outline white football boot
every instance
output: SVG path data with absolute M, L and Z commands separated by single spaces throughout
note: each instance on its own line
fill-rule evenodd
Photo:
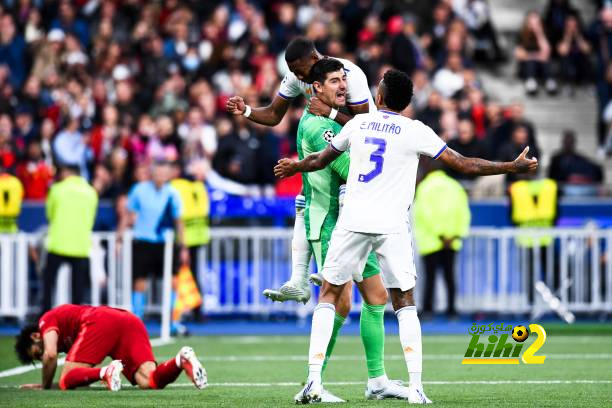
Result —
M 308 381 L 301 391 L 294 396 L 294 400 L 296 404 L 307 404 L 318 403 L 322 402 L 323 387 L 320 382 Z
M 119 360 L 113 360 L 109 365 L 105 367 L 105 373 L 102 379 L 108 389 L 113 392 L 121 390 L 121 375 L 123 368 L 123 363 Z
M 327 390 L 327 389 L 323 388 L 321 395 L 321 402 L 324 403 L 345 403 L 346 401 L 336 396 Z
M 409 387 L 403 386 L 401 381 L 393 381 L 389 380 L 384 387 L 377 389 L 374 388 L 370 382 L 368 382 L 365 392 L 365 398 L 369 400 L 398 399 L 403 399 L 408 400 L 410 394 Z
M 409 386 L 409 395 L 408 402 L 412 404 L 430 404 L 433 402 L 429 399 L 428 399 L 424 392 L 422 388 L 423 387 L 419 388 L 413 386 Z
M 206 371 L 199 360 L 197 358 L 194 351 L 191 347 L 183 346 L 179 352 L 180 366 L 193 383 L 198 389 L 202 389 L 206 388 L 208 384 Z

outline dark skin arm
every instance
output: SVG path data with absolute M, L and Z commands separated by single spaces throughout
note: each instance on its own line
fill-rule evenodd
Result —
M 478 158 L 468 158 L 463 156 L 452 149 L 448 148 L 438 157 L 445 165 L 465 174 L 478 175 L 490 175 L 510 173 L 526 173 L 534 171 L 538 165 L 538 161 L 534 158 L 528 159 L 526 156 L 529 150 L 528 146 L 513 162 L 494 162 Z M 308 156 L 302 160 L 297 162 L 286 158 L 279 160 L 273 171 L 276 176 L 282 178 L 290 177 L 298 172 L 310 172 L 320 170 L 324 168 L 341 154 L 329 146 L 325 150 Z
M 276 126 L 282 119 L 288 110 L 291 101 L 283 98 L 276 94 L 269 106 L 253 108 L 248 119 L 254 122 L 267 126 Z M 230 113 L 237 116 L 242 115 L 246 109 L 246 104 L 241 96 L 233 96 L 226 102 L 226 110 Z
M 349 110 L 353 114 L 351 115 L 346 114 L 339 111 L 336 116 L 334 120 L 338 123 L 342 125 L 346 124 L 355 115 L 369 112 L 369 105 L 366 101 L 366 103 L 358 105 L 352 105 L 348 106 Z M 332 108 L 316 96 L 311 98 L 308 109 L 310 113 L 315 115 L 320 116 L 328 117 L 330 113 Z
M 44 351 L 41 359 L 43 367 L 42 368 L 42 389 L 48 389 L 52 388 L 55 373 L 57 365 L 57 352 L 58 332 L 51 330 L 44 334 L 43 338 L 44 346 Z

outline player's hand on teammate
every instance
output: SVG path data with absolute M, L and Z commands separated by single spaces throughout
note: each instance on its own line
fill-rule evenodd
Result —
M 317 97 L 313 96 L 310 101 L 308 108 L 309 112 L 314 115 L 328 117 L 330 113 L 332 108 L 320 99 Z
M 226 104 L 226 108 L 227 112 L 232 114 L 235 115 L 241 115 L 245 112 L 246 108 L 246 105 L 243 98 L 239 96 L 234 96 L 230 98 L 229 98 Z
M 297 173 L 297 169 L 296 162 L 292 160 L 287 158 L 283 158 L 278 161 L 278 164 L 274 168 L 274 173 L 276 177 L 282 178 L 286 178 L 292 176 Z
M 31 384 L 23 384 L 18 388 L 23 389 L 33 389 L 40 390 L 42 389 L 42 385 L 38 383 L 33 383 Z
M 527 146 L 522 152 L 514 161 L 514 169 L 516 173 L 527 173 L 532 172 L 536 170 L 538 166 L 538 162 L 537 158 L 527 158 L 527 154 L 529 151 L 529 146 Z

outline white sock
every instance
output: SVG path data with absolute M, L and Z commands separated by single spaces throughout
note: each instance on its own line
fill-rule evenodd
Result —
M 398 320 L 400 339 L 409 374 L 410 385 L 420 388 L 422 387 L 421 381 L 422 365 L 422 351 L 421 328 L 419 320 L 417 315 L 416 306 L 407 306 L 395 312 Z
M 335 312 L 335 305 L 328 303 L 319 303 L 313 312 L 309 352 L 309 370 L 308 381 L 312 381 L 321 382 L 321 371 L 327 349 L 333 331 Z
M 371 388 L 375 390 L 379 390 L 385 387 L 389 380 L 386 374 L 384 374 L 378 377 L 368 379 L 368 383 L 371 387 Z
M 308 276 L 311 257 L 311 249 L 307 237 L 306 232 L 304 211 L 305 203 L 305 197 L 302 195 L 298 195 L 295 200 L 296 210 L 296 215 L 293 232 L 292 243 L 292 271 L 290 281 L 300 286 L 308 286 Z
M 175 358 L 175 364 L 176 364 L 178 368 L 182 368 L 181 361 L 180 350 L 179 353 L 178 352 Z

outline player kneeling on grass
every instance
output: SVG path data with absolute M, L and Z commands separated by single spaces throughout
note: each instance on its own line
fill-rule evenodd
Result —
M 140 319 L 128 311 L 104 306 L 97 307 L 66 304 L 53 309 L 42 315 L 37 325 L 26 326 L 17 337 L 15 348 L 18 358 L 24 363 L 31 363 L 35 360 L 42 361 L 42 384 L 26 384 L 21 387 L 51 389 L 57 365 L 58 353 L 67 353 L 65 363 L 60 377 L 59 388 L 66 390 L 88 385 L 97 381 L 102 381 L 110 391 L 118 391 L 121 387 L 121 372 L 132 384 L 144 389 L 161 389 L 175 381 L 183 370 L 199 390 L 207 387 L 207 374 L 191 347 L 182 347 L 175 357 L 159 365 L 155 361 L 151 346 L 145 326 Z M 107 356 L 114 359 L 108 366 L 96 368 Z

